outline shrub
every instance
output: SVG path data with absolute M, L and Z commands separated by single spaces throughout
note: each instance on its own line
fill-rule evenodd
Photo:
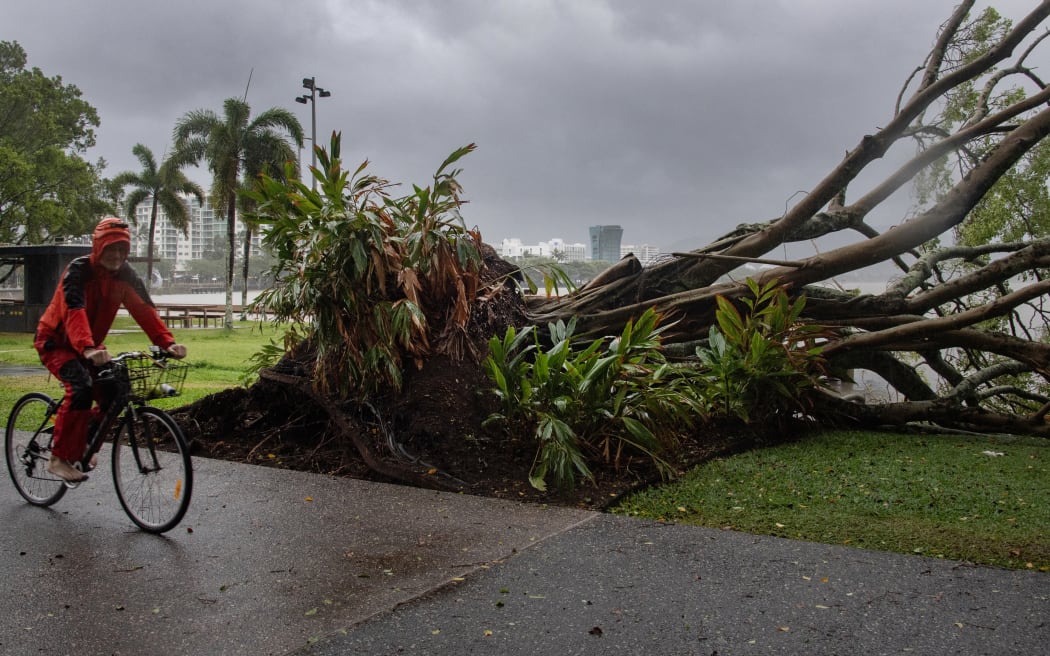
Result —
M 333 134 L 329 153 L 318 148 L 317 190 L 296 179 L 290 163 L 285 182 L 263 175 L 248 196 L 257 205 L 251 220 L 266 226 L 263 242 L 277 257 L 272 273 L 275 284 L 255 300 L 279 322 L 307 326 L 309 342 L 316 350 L 314 381 L 321 390 L 362 397 L 383 388 L 399 389 L 404 361 L 420 363 L 427 354 L 439 352 L 459 357 L 466 346 L 466 324 L 478 291 L 481 234 L 466 228 L 459 213 L 461 190 L 450 165 L 474 149 L 473 144 L 454 151 L 440 166 L 430 187 L 413 186 L 413 193 L 397 199 L 389 195 L 390 182 L 365 173 L 366 161 L 352 175 L 341 167 L 339 134 Z
M 665 476 L 673 471 L 662 455 L 675 444 L 679 429 L 691 425 L 701 410 L 684 375 L 666 362 L 660 350 L 659 316 L 650 308 L 635 322 L 628 322 L 619 338 L 595 340 L 579 351 L 574 343 L 575 320 L 548 325 L 550 347 L 545 349 L 532 326 L 519 332 L 510 327 L 502 339 L 495 337 L 490 340 L 490 353 L 483 363 L 501 403 L 501 412 L 491 415 L 486 423 L 501 423 L 513 430 L 523 430 L 535 436 L 537 449 L 529 480 L 534 487 L 545 491 L 549 477 L 559 489 L 574 487 L 577 477 L 592 478 L 590 463 L 595 457 L 618 465 L 627 449 L 647 455 Z
M 808 413 L 808 392 L 820 386 L 825 371 L 820 342 L 825 333 L 821 327 L 799 323 L 799 318 L 805 306 L 805 296 L 790 300 L 785 290 L 774 279 L 763 286 L 748 278 L 747 284 L 752 296 L 740 300 L 744 312 L 721 295 L 717 300 L 716 324 L 710 328 L 707 346 L 695 350 L 702 369 L 696 378 L 697 392 L 714 416 L 738 419 L 752 426 L 782 426 L 790 419 Z

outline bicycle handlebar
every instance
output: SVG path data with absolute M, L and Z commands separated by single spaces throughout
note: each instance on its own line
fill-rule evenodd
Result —
M 150 359 L 158 366 L 166 368 L 166 361 L 174 356 L 157 346 L 151 346 L 148 352 L 140 351 L 123 352 L 111 357 L 110 361 L 98 367 L 98 381 L 112 381 L 117 380 L 116 373 L 118 369 L 127 369 L 126 361 Z M 179 390 L 166 382 L 162 382 L 157 387 L 162 396 L 175 396 L 179 395 Z
M 127 360 L 151 358 L 155 361 L 162 362 L 173 356 L 169 353 L 156 346 L 151 346 L 149 352 L 139 351 L 135 351 L 123 352 L 111 357 L 110 361 L 102 367 L 115 363 L 120 364 Z
M 151 346 L 149 352 L 137 351 L 122 352 L 114 356 L 107 362 L 98 366 L 99 374 L 99 378 L 104 379 L 112 377 L 113 373 L 113 367 L 116 365 L 123 365 L 124 361 L 150 358 L 156 362 L 163 363 L 170 357 L 170 354 L 155 346 Z

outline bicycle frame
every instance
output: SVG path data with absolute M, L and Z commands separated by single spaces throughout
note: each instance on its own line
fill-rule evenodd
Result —
M 90 463 L 93 457 L 99 453 L 107 435 L 115 434 L 119 427 L 126 425 L 129 438 L 129 445 L 139 471 L 145 473 L 156 471 L 159 467 L 151 439 L 140 439 L 135 430 L 138 407 L 146 405 L 146 401 L 133 396 L 127 378 L 119 375 L 119 368 L 124 366 L 121 360 L 114 360 L 110 368 L 106 369 L 95 379 L 94 384 L 110 385 L 114 386 L 114 394 L 107 400 L 108 406 L 102 413 L 100 421 L 92 424 L 87 439 L 85 452 L 83 456 L 76 464 L 81 471 L 87 471 L 91 469 Z M 38 428 L 38 433 L 42 432 L 45 424 L 52 421 L 63 401 L 62 397 L 51 404 L 43 425 Z M 145 465 L 139 448 L 143 441 L 149 453 L 148 461 L 151 465 Z M 137 353 L 123 354 L 127 357 L 142 355 Z
M 175 366 L 156 356 L 147 364 L 148 354 L 133 352 L 114 356 L 111 366 L 95 376 L 93 384 L 107 387 L 94 390 L 102 410 L 93 413 L 84 453 L 73 465 L 83 471 L 91 470 L 93 461 L 105 442 L 111 441 L 111 468 L 118 499 L 131 520 L 146 532 L 162 533 L 177 525 L 187 512 L 192 494 L 193 474 L 188 445 L 178 424 L 164 411 L 149 404 L 157 390 L 167 397 L 179 390 L 163 381 L 170 380 L 180 385 L 185 376 L 185 365 Z M 64 400 L 56 400 L 46 393 L 30 391 L 17 401 L 9 416 L 4 435 L 7 469 L 19 493 L 31 504 L 46 507 L 56 503 L 68 489 L 77 487 L 81 482 L 69 482 L 49 472 L 48 460 L 54 442 L 54 418 Z
M 151 440 L 137 435 L 135 429 L 138 407 L 147 404 L 144 400 L 136 398 L 132 393 L 127 377 L 119 375 L 119 368 L 124 366 L 121 360 L 114 360 L 111 367 L 103 371 L 96 380 L 95 384 L 112 384 L 115 388 L 115 393 L 108 403 L 108 408 L 103 411 L 101 420 L 89 434 L 84 457 L 80 462 L 81 470 L 86 472 L 90 467 L 90 461 L 100 450 L 107 435 L 116 433 L 121 426 L 126 426 L 129 439 L 129 445 L 139 472 L 146 473 L 159 469 L 156 454 Z M 149 455 L 150 466 L 144 465 L 140 450 L 140 442 L 145 442 Z

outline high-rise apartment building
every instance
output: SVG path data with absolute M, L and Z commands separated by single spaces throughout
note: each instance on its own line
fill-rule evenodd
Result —
M 620 260 L 620 248 L 623 230 L 619 225 L 598 225 L 589 227 L 591 260 L 600 260 L 612 263 Z
M 222 252 L 225 247 L 226 233 L 226 217 L 215 210 L 206 197 L 203 205 L 193 196 L 184 197 L 190 209 L 190 223 L 185 234 L 170 222 L 163 207 L 159 207 L 154 238 L 154 257 L 179 263 L 195 260 L 205 259 L 205 253 Z M 131 228 L 134 254 L 141 257 L 147 256 L 150 215 L 152 208 L 152 198 L 148 198 L 137 206 Z M 260 237 L 257 231 L 253 236 L 253 256 L 259 254 Z M 238 221 L 238 244 L 243 238 L 243 229 Z

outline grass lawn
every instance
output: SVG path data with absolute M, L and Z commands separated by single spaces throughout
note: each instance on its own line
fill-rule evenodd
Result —
M 186 361 L 191 367 L 181 396 L 170 399 L 158 399 L 150 403 L 165 409 L 187 404 L 210 394 L 238 385 L 252 355 L 272 339 L 279 341 L 283 333 L 269 323 L 262 324 L 251 321 L 239 321 L 230 334 L 222 328 L 199 328 L 172 331 L 177 341 L 187 345 L 188 355 Z M 0 415 L 6 420 L 8 410 L 16 399 L 28 391 L 44 391 L 56 396 L 61 394 L 61 387 L 43 371 L 38 375 L 0 377 Z M 32 343 L 32 335 L 25 333 L 0 333 L 0 365 L 42 367 Z M 144 333 L 127 317 L 119 316 L 105 344 L 111 353 L 148 349 L 150 344 Z
M 811 541 L 970 561 L 1013 568 L 1050 570 L 1050 442 L 1039 438 L 911 435 L 867 432 L 829 431 L 787 444 L 717 459 L 700 466 L 672 484 L 643 491 L 621 500 L 613 513 Z

